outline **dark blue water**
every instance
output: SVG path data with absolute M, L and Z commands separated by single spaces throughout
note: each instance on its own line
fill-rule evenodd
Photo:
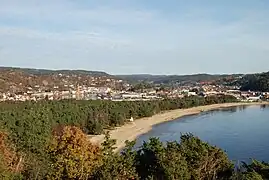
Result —
M 176 120 L 156 125 L 151 131 L 146 134 L 140 136 L 137 140 L 137 146 L 139 146 L 150 137 L 159 137 L 162 142 L 179 140 L 181 133 L 192 133 L 201 139 L 219 147 L 226 151 L 231 160 L 240 161 L 249 161 L 251 157 L 260 160 L 269 161 L 269 106 L 242 106 L 240 107 L 236 107 L 205 112 L 198 115 L 184 117 Z

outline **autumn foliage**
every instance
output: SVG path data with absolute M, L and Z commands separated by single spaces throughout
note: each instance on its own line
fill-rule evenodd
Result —
M 100 162 L 100 158 L 101 156 L 99 147 L 91 143 L 85 134 L 78 128 L 74 126 L 59 126 L 54 130 L 52 142 L 49 146 L 47 150 L 50 158 L 51 158 L 51 164 L 53 171 L 48 174 L 47 177 L 49 179 L 85 179 L 91 176 L 93 170 L 97 167 Z
M 23 168 L 23 156 L 21 155 L 17 152 L 16 151 L 15 147 L 8 143 L 7 134 L 7 133 L 0 131 L 0 170 L 1 176 L 0 176 L 3 180 L 5 177 L 6 176 L 12 176 L 12 174 L 18 174 L 22 172 Z

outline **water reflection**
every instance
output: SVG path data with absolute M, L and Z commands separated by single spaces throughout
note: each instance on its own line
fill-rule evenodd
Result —
M 245 110 L 247 107 L 248 106 L 244 105 L 242 106 L 238 106 L 238 109 L 241 111 Z
M 260 106 L 262 110 L 263 109 L 268 108 L 268 105 L 264 104 Z
M 239 110 L 240 111 L 245 109 L 247 107 L 239 106 L 241 107 L 236 107 L 222 108 L 217 109 L 204 112 L 199 115 L 209 114 L 207 115 L 213 115 L 220 112 L 227 113 L 233 113 Z

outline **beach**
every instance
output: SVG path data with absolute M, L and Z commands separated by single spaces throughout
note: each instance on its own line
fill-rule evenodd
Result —
M 173 120 L 189 115 L 193 115 L 198 114 L 202 112 L 208 111 L 216 109 L 223 108 L 238 106 L 249 105 L 256 105 L 269 104 L 266 102 L 255 102 L 251 103 L 247 102 L 240 102 L 238 103 L 233 103 L 215 104 L 211 105 L 201 106 L 185 109 L 179 109 L 167 111 L 154 115 L 150 117 L 142 118 L 134 120 L 134 122 L 130 122 L 120 127 L 118 127 L 110 131 L 110 133 L 111 139 L 115 139 L 116 141 L 115 147 L 115 151 L 119 151 L 121 149 L 125 146 L 125 142 L 126 140 L 133 141 L 139 136 L 150 131 L 154 125 L 165 122 Z M 100 144 L 102 143 L 104 139 L 104 135 L 97 135 L 93 136 L 89 136 L 91 141 L 94 143 Z

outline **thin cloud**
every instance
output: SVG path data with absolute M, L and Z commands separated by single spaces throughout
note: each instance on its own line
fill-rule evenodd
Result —
M 0 1 L 0 39 L 5 48 L 0 52 L 0 65 L 17 65 L 53 68 L 75 68 L 100 69 L 114 73 L 127 73 L 184 74 L 198 72 L 208 72 L 217 73 L 239 71 L 246 72 L 259 70 L 264 71 L 269 65 L 268 61 L 269 23 L 267 17 L 269 13 L 263 10 L 251 9 L 251 7 L 233 7 L 233 11 L 230 12 L 226 9 L 230 14 L 221 14 L 212 7 L 188 6 L 181 12 L 170 12 L 162 7 L 148 8 L 141 6 L 128 5 L 125 1 L 124 7 L 115 5 L 105 5 L 91 0 L 91 5 L 81 4 L 76 1 L 67 1 L 63 0 L 57 1 L 34 1 L 28 0 L 22 1 L 16 0 Z M 264 64 L 259 66 L 258 61 Z

